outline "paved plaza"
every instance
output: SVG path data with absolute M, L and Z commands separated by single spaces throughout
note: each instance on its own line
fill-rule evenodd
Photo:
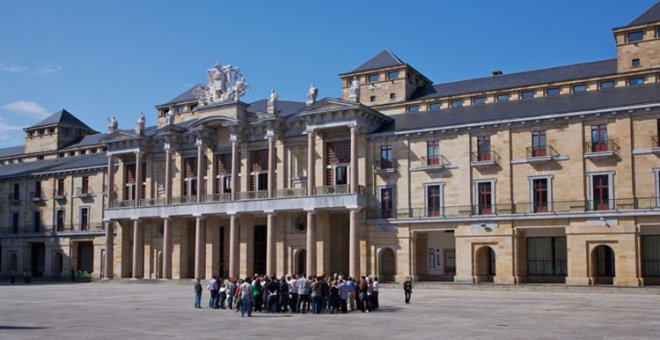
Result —
M 618 290 L 593 288 L 560 290 L 554 289 L 500 289 L 496 286 L 474 288 L 439 285 L 429 289 L 415 289 L 411 305 L 402 304 L 402 291 L 391 287 L 381 289 L 381 309 L 373 313 L 362 313 L 313 315 L 269 314 L 255 313 L 253 318 L 241 318 L 240 314 L 225 310 L 193 309 L 192 286 L 178 282 L 154 283 L 95 282 L 72 284 L 0 285 L 0 339 L 81 338 L 179 338 L 183 339 L 204 338 L 226 339 L 231 338 L 310 338 L 318 336 L 349 339 L 359 338 L 404 339 L 451 338 L 657 338 L 660 332 L 660 291 L 654 289 Z M 205 290 L 204 301 L 210 295 Z

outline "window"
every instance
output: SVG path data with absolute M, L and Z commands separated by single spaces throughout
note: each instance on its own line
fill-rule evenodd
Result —
M 657 28 L 656 31 L 656 37 L 660 37 L 660 28 Z
M 555 88 L 550 88 L 546 89 L 546 95 L 549 96 L 555 96 L 560 94 L 560 88 L 558 87 L 553 87 Z
M 190 157 L 184 159 L 184 181 L 186 186 L 185 189 L 185 196 L 197 196 L 197 157 Z M 134 174 L 130 180 L 129 180 L 127 185 L 131 187 L 129 190 L 133 193 L 130 199 L 135 199 L 135 184 L 136 180 Z M 134 170 L 134 164 L 133 167 Z
M 176 111 L 179 115 L 180 114 L 185 112 L 185 107 L 184 105 L 180 105 L 176 107 Z
M 455 100 L 451 101 L 451 107 L 462 107 L 463 105 L 463 100 L 461 99 L 457 99 L 459 100 Z
M 394 93 L 390 93 L 389 98 L 392 99 L 396 99 L 396 94 Z
M 448 249 L 444 251 L 445 263 L 445 268 L 444 268 L 446 273 L 455 273 L 456 271 L 456 261 L 455 250 L 453 249 Z
M 388 72 L 388 79 L 392 80 L 397 79 L 398 79 L 399 73 L 398 71 L 392 71 Z
M 39 129 L 39 135 L 41 136 L 45 134 L 45 129 Z
M 443 197 L 443 183 L 438 183 L 436 184 L 426 184 L 425 187 L 426 214 L 425 215 L 429 217 L 442 215 Z
M 368 76 L 368 81 L 370 82 L 374 82 L 378 81 L 378 74 L 372 74 Z
M 660 235 L 644 235 L 640 238 L 642 239 L 643 267 L 643 276 L 648 277 L 656 277 L 660 276 Z
M 441 104 L 439 103 L 430 103 L 428 106 L 428 110 L 440 110 L 441 108 Z
M 599 83 L 599 86 L 601 90 L 609 89 L 614 88 L 614 81 L 603 81 Z
M 370 96 L 370 102 L 375 102 L 376 100 L 376 96 Z
M 256 177 L 256 190 L 259 191 L 263 191 L 268 190 L 268 176 L 267 172 L 260 172 L 255 175 Z
M 497 95 L 497 102 L 505 102 L 509 101 L 510 97 L 508 94 Z
M 565 276 L 567 273 L 567 256 L 566 237 L 529 237 L 527 241 L 528 267 L 528 275 L 561 275 Z
M 476 105 L 481 105 L 486 103 L 486 98 L 484 97 L 477 97 L 473 99 L 473 104 Z
M 537 213 L 542 212 L 546 212 L 550 211 L 549 201 L 550 199 L 550 187 L 549 183 L 551 178 L 534 178 L 530 178 L 531 182 L 531 187 L 532 191 L 531 195 L 533 212 Z
M 628 32 L 626 36 L 627 38 L 627 42 L 632 42 L 639 41 L 643 39 L 643 31 L 634 31 L 632 32 Z
M 522 92 L 521 93 L 521 99 L 523 100 L 527 100 L 532 99 L 536 96 L 535 95 L 534 91 L 524 91 Z
M 407 107 L 407 111 L 410 112 L 419 112 L 420 107 L 418 106 L 420 105 L 411 105 Z
M 89 181 L 88 176 L 83 176 L 82 179 L 81 194 L 88 194 L 89 192 Z
M 478 136 L 477 139 L 477 160 L 480 161 L 487 161 L 491 160 L 491 157 L 490 136 Z
M 632 86 L 639 85 L 643 85 L 644 83 L 644 77 L 642 76 L 638 77 L 628 78 L 628 84 Z
M 56 196 L 58 197 L 62 197 L 65 195 L 64 192 L 65 185 L 64 184 L 64 178 L 58 178 L 57 181 Z
M 35 188 L 34 186 L 35 191 L 33 197 L 36 198 L 40 198 L 42 195 L 41 181 L 35 181 Z
M 393 167 L 392 156 L 392 146 L 390 145 L 382 145 L 381 147 L 380 160 L 380 168 L 383 169 L 390 169 Z
M 91 154 L 96 154 L 97 152 L 98 151 L 94 148 L 90 150 Z
M 393 188 L 389 187 L 384 188 L 380 188 L 380 193 L 379 191 L 380 198 L 381 218 L 391 218 L 394 216 L 393 211 L 394 204 L 393 203 L 394 196 L 393 193 Z
M 81 207 L 80 210 L 80 230 L 89 230 L 89 207 Z
M 543 157 L 547 156 L 546 132 L 545 130 L 538 130 L 536 131 L 532 131 L 532 157 Z
M 41 211 L 34 211 L 33 214 L 33 232 L 37 233 L 41 231 Z
M 607 124 L 602 124 L 600 125 L 595 125 L 591 126 L 591 139 L 592 145 L 591 152 L 599 152 L 608 151 L 607 136 Z
M 589 207 L 593 210 L 609 210 L 612 196 L 612 185 L 611 187 L 612 174 L 594 174 L 590 175 L 591 179 L 590 181 L 591 187 L 591 197 L 592 201 Z
M 20 184 L 15 182 L 13 186 L 12 199 L 16 201 L 20 199 Z
M 437 141 L 427 141 L 427 164 L 425 165 L 438 165 L 439 163 L 439 142 Z
M 55 220 L 56 230 L 59 231 L 63 231 L 64 229 L 64 223 L 65 219 L 64 217 L 65 211 L 62 207 L 62 209 L 57 209 L 56 214 L 56 222 Z
M 55 128 L 52 127 L 48 129 L 49 133 L 50 134 L 56 133 L 55 132 Z
M 344 185 L 348 184 L 348 166 L 342 165 L 338 166 L 337 165 L 334 169 L 335 185 Z
M 475 186 L 476 194 L 475 192 L 476 204 L 476 215 L 494 214 L 494 188 L 495 180 L 488 180 L 486 181 L 481 181 L 475 182 Z
M 83 149 L 79 151 L 80 155 L 82 155 L 86 154 L 87 150 Z
M 18 212 L 14 212 L 12 215 L 12 233 L 18 233 L 19 223 L 19 214 Z
M 587 85 L 585 84 L 576 84 L 578 85 L 573 85 L 572 89 L 573 93 L 583 92 L 587 91 Z
M 634 58 L 633 60 L 632 58 L 631 65 L 633 67 L 637 67 L 641 66 L 640 59 L 638 58 Z
M 220 186 L 221 184 L 220 191 L 223 193 L 231 193 L 231 184 L 232 176 L 230 175 L 224 175 L 226 176 L 221 176 Z

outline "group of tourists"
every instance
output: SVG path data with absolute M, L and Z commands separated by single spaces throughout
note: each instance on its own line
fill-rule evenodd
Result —
M 270 276 L 256 276 L 239 279 L 231 277 L 224 280 L 214 276 L 209 282 L 207 288 L 210 293 L 209 308 L 218 309 L 226 309 L 241 313 L 241 316 L 251 316 L 253 311 L 271 313 L 305 313 L 309 312 L 313 314 L 332 313 L 345 313 L 352 311 L 371 312 L 378 309 L 379 303 L 378 297 L 379 285 L 377 277 L 363 277 L 356 279 L 335 274 L 331 277 L 325 276 L 315 276 L 295 275 L 278 278 L 274 275 Z M 195 308 L 201 308 L 202 286 L 198 278 L 194 284 L 195 296 Z

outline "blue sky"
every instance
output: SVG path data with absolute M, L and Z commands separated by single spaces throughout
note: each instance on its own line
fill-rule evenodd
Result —
M 64 107 L 96 130 L 105 131 L 108 117 L 117 116 L 121 128 L 132 128 L 141 111 L 147 116 L 147 125 L 155 124 L 155 105 L 168 101 L 196 83 L 205 82 L 205 70 L 217 62 L 239 66 L 252 87 L 243 100 L 248 102 L 267 97 L 271 88 L 277 89 L 280 99 L 303 100 L 311 81 L 318 85 L 320 98 L 340 96 L 339 73 L 350 71 L 386 47 L 436 83 L 486 76 L 497 69 L 508 73 L 616 57 L 616 52 L 611 29 L 625 25 L 654 4 L 653 0 L 601 1 L 592 0 L 570 1 L 234 1 L 26 1 L 0 0 L 0 148 L 23 144 L 23 128 Z

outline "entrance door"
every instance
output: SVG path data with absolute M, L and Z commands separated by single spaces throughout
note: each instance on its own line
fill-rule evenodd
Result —
M 32 243 L 31 248 L 31 272 L 34 277 L 42 277 L 45 269 L 45 248 L 44 243 Z
M 298 251 L 298 253 L 296 261 L 297 266 L 295 272 L 295 273 L 299 275 L 304 273 L 306 268 L 306 249 L 302 249 Z
M 82 270 L 92 274 L 93 270 L 93 253 L 94 251 L 92 242 L 79 242 L 78 244 L 77 253 L 78 257 L 77 261 L 77 265 L 78 270 Z
M 381 282 L 389 282 L 394 281 L 396 272 L 395 259 L 395 254 L 391 248 L 383 248 L 380 253 L 379 262 L 379 270 L 378 274 Z
M 253 269 L 254 273 L 261 274 L 265 274 L 269 275 L 272 273 L 266 273 L 266 261 L 267 239 L 267 230 L 266 226 L 261 225 L 257 226 L 254 226 L 254 236 L 253 261 L 254 265 Z
M 611 247 L 604 245 L 600 245 L 593 250 L 593 258 L 594 284 L 613 284 L 613 280 L 615 276 L 615 258 L 614 253 Z
M 477 252 L 476 257 L 476 282 L 493 282 L 493 279 L 496 274 L 496 256 L 494 250 L 488 246 L 480 248 Z

